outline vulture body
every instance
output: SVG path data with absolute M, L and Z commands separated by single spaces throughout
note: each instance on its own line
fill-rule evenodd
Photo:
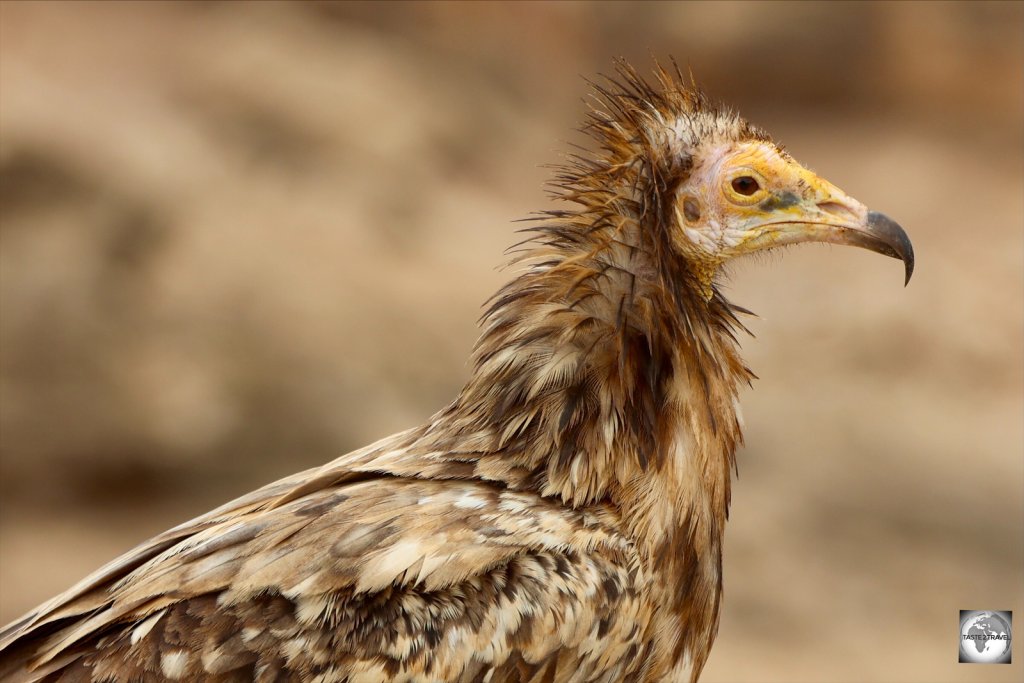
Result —
M 482 319 L 471 377 L 456 400 L 423 425 L 274 483 L 146 542 L 0 631 L 0 677 L 5 681 L 302 681 L 358 683 L 695 681 L 710 653 L 720 612 L 722 539 L 741 428 L 736 395 L 754 376 L 740 358 L 736 337 L 743 310 L 726 301 L 714 283 L 721 264 L 743 253 L 807 240 L 851 244 L 903 259 L 908 280 L 914 256 L 903 230 L 797 164 L 762 131 L 709 102 L 674 72 L 659 68 L 650 82 L 620 62 L 617 78 L 596 86 L 586 130 L 598 149 L 561 167 L 552 187 L 568 208 L 543 212 L 515 260 L 522 272 L 492 298 Z

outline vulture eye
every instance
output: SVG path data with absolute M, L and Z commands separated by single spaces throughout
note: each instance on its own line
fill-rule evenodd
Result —
M 759 182 L 750 176 L 741 176 L 732 180 L 731 183 L 732 188 L 739 194 L 745 196 L 750 196 L 757 192 L 760 188 Z

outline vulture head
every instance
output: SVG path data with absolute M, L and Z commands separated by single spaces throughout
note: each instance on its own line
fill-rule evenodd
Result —
M 883 214 L 872 210 L 800 164 L 762 130 L 745 122 L 730 110 L 713 104 L 695 87 L 685 87 L 677 68 L 673 75 L 658 67 L 658 87 L 653 87 L 624 62 L 619 64 L 619 79 L 610 87 L 595 85 L 597 95 L 586 130 L 601 143 L 603 154 L 589 160 L 576 159 L 561 177 L 572 201 L 582 200 L 599 224 L 612 205 L 620 215 L 635 218 L 643 234 L 638 235 L 663 266 L 677 260 L 682 269 L 669 268 L 672 277 L 680 275 L 707 300 L 713 296 L 715 276 L 721 265 L 738 256 L 804 242 L 821 242 L 862 247 L 904 261 L 906 285 L 915 267 L 912 246 L 901 226 Z
M 737 256 L 772 248 L 804 242 L 823 242 L 861 247 L 902 260 L 905 266 L 905 283 L 909 283 L 914 263 L 911 243 L 901 227 L 882 213 L 872 211 L 834 185 L 805 168 L 770 140 L 750 133 L 750 129 L 735 125 L 718 135 L 711 135 L 689 148 L 693 166 L 688 177 L 677 189 L 673 210 L 676 227 L 676 246 L 701 273 L 712 274 L 719 264 Z M 711 280 L 703 279 L 701 284 L 708 286 Z

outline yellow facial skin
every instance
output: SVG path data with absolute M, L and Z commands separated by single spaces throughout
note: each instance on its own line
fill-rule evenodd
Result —
M 913 269 L 913 251 L 908 237 L 897 224 L 880 213 L 872 212 L 863 204 L 805 168 L 768 141 L 713 144 L 699 155 L 701 163 L 695 167 L 676 199 L 676 217 L 680 227 L 679 246 L 703 266 L 698 274 L 710 294 L 710 280 L 718 266 L 729 258 L 759 250 L 811 241 L 858 246 L 904 260 L 908 283 Z

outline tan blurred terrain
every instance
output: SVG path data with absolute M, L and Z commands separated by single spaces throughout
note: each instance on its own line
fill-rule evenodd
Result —
M 798 158 L 857 198 L 899 220 L 914 240 L 918 272 L 905 290 L 899 263 L 859 251 L 808 247 L 732 269 L 730 297 L 759 313 L 745 355 L 761 378 L 743 399 L 747 428 L 726 548 L 726 599 L 721 632 L 703 681 L 1024 681 L 1024 646 L 1011 667 L 956 665 L 958 609 L 1013 609 L 1024 629 L 1024 45 L 1024 4 L 424 4 L 409 5 L 2 3 L 0 9 L 0 623 L 5 623 L 141 540 L 245 491 L 417 423 L 449 401 L 465 378 L 480 303 L 507 277 L 496 269 L 521 217 L 548 204 L 541 184 L 583 115 L 584 76 L 607 72 L 618 54 L 646 69 L 652 56 L 674 55 L 711 92 L 769 130 Z

